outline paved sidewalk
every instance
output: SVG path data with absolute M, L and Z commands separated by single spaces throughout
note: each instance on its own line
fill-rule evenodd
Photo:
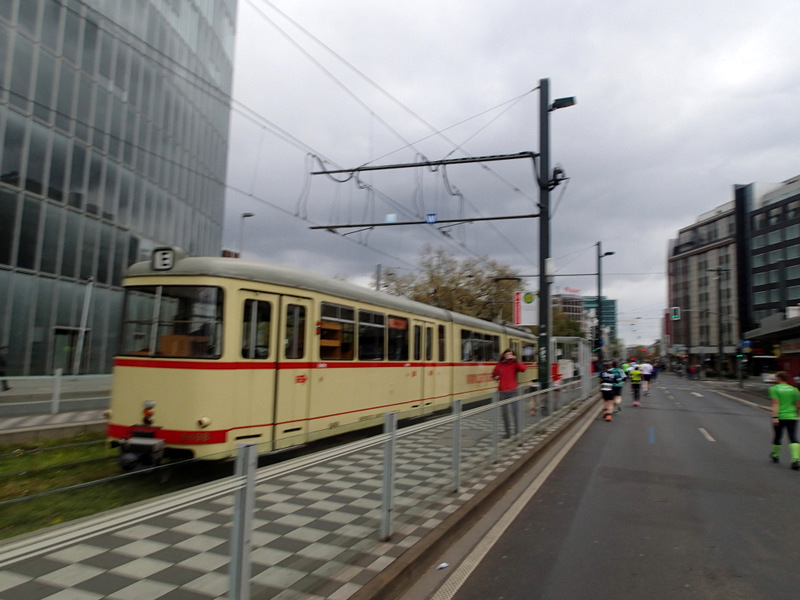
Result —
M 531 435 L 521 447 L 504 440 L 498 462 L 491 464 L 490 412 L 471 418 L 462 428 L 463 475 L 460 492 L 451 494 L 451 426 L 444 426 L 398 440 L 393 534 L 389 542 L 379 540 L 383 449 L 377 447 L 308 467 L 300 472 L 281 474 L 286 464 L 259 470 L 252 533 L 252 598 L 284 600 L 345 600 L 365 591 L 363 587 L 467 504 L 473 502 L 535 452 L 582 411 L 567 411 L 555 420 L 531 422 Z M 122 509 L 61 527 L 6 541 L 0 547 L 0 600 L 96 600 L 101 599 L 222 600 L 227 593 L 233 495 L 213 492 L 213 484 L 160 500 Z
M 0 444 L 12 444 L 56 437 L 68 437 L 87 430 L 100 431 L 104 430 L 106 420 L 103 414 L 110 404 L 111 375 L 63 377 L 57 382 L 54 377 L 12 378 L 8 380 L 11 390 L 0 392 Z M 54 400 L 54 390 L 57 386 L 60 392 Z

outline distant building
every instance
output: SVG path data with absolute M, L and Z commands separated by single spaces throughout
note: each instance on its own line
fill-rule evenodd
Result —
M 0 311 L 0 344 L 8 346 L 8 375 L 49 374 L 59 367 L 69 374 L 76 365 L 82 373 L 109 372 L 117 342 L 122 303 L 121 279 L 130 263 L 147 258 L 155 245 L 177 244 L 193 255 L 220 255 L 230 108 L 236 0 L 22 0 L 0 2 Z
M 790 307 L 800 305 L 800 176 L 780 183 L 755 183 L 734 186 L 734 199 L 699 217 L 695 223 L 680 230 L 677 238 L 669 241 L 668 258 L 669 305 L 678 308 L 680 318 L 666 320 L 672 355 L 690 356 L 693 361 L 706 361 L 715 368 L 722 342 L 723 362 L 731 370 L 734 365 L 732 357 L 744 338 L 753 338 L 752 356 L 773 356 L 773 347 L 782 334 L 776 333 L 776 324 Z M 759 329 L 767 320 L 768 329 Z
M 601 298 L 602 312 L 602 321 L 603 327 L 608 329 L 609 333 L 609 340 L 618 339 L 617 301 L 604 296 Z M 597 308 L 597 296 L 583 296 L 583 302 L 584 310 L 589 311 L 595 311 L 595 315 Z
M 749 212 L 748 227 L 742 237 L 749 242 L 744 249 L 750 262 L 748 286 L 749 300 L 744 337 L 748 342 L 749 355 L 757 364 L 753 366 L 757 371 L 781 368 L 796 376 L 800 370 L 800 271 L 800 176 L 763 188 L 759 194 L 750 186 L 737 186 L 736 199 Z
M 735 205 L 732 200 L 700 216 L 695 223 L 681 229 L 676 239 L 670 240 L 668 252 L 668 269 L 669 303 L 671 307 L 678 307 L 680 318 L 670 323 L 670 339 L 676 353 L 706 356 L 718 355 L 718 347 L 721 340 L 724 354 L 729 355 L 734 351 L 739 336 L 737 246 Z M 718 314 L 722 311 L 722 331 L 720 335 Z
M 583 298 L 573 294 L 552 294 L 552 308 L 560 310 L 567 319 L 581 323 L 583 322 L 584 306 Z

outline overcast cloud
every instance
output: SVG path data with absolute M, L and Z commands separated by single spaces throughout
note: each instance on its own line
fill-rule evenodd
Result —
M 362 174 L 375 193 L 320 176 L 309 178 L 309 151 L 340 167 L 413 162 L 421 155 L 431 159 L 538 151 L 538 80 L 549 77 L 551 98 L 576 96 L 576 106 L 551 113 L 551 165 L 561 165 L 571 180 L 552 192 L 552 253 L 557 274 L 596 272 L 596 241 L 616 255 L 603 259 L 603 295 L 618 300 L 620 335 L 628 344 L 654 342 L 667 301 L 666 254 L 668 239 L 703 213 L 732 199 L 733 184 L 782 181 L 800 173 L 800 35 L 800 4 L 795 0 L 698 0 L 655 3 L 617 0 L 383 1 L 369 0 L 239 0 L 234 90 L 224 246 L 238 249 L 241 212 L 256 213 L 245 224 L 244 256 L 295 266 L 367 285 L 377 266 L 412 270 L 424 244 L 442 245 L 460 257 L 486 255 L 525 274 L 538 273 L 538 220 L 532 219 L 463 225 L 447 229 L 449 238 L 432 226 L 384 227 L 345 236 L 309 229 L 311 225 L 381 222 L 391 213 L 400 221 L 417 220 L 432 212 L 440 219 L 533 214 L 538 198 L 530 160 L 448 167 L 446 177 L 465 200 L 446 194 L 442 172 L 419 169 Z M 558 277 L 556 285 L 596 295 L 596 277 Z M 526 287 L 536 290 L 539 281 L 531 278 Z

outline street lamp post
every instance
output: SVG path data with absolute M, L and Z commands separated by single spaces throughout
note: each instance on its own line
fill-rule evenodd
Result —
M 613 251 L 609 251 L 602 253 L 600 240 L 596 243 L 597 249 L 597 277 L 598 281 L 597 310 L 597 334 L 598 338 L 597 351 L 598 360 L 602 363 L 603 359 L 603 336 L 602 329 L 603 325 L 602 306 L 602 258 L 615 254 Z
M 540 236 L 539 259 L 539 276 L 540 280 L 539 291 L 539 383 L 542 390 L 549 388 L 550 384 L 551 306 L 550 287 L 550 276 L 548 269 L 550 258 L 550 227 L 549 194 L 551 188 L 550 157 L 549 113 L 555 110 L 575 105 L 575 97 L 560 98 L 549 104 L 549 79 L 545 78 L 539 81 L 540 104 L 539 111 L 539 134 L 540 138 L 538 182 L 539 190 L 539 232 Z
M 243 254 L 244 246 L 244 227 L 245 219 L 255 216 L 254 213 L 246 212 L 241 214 L 240 222 L 239 245 L 239 258 L 242 258 Z

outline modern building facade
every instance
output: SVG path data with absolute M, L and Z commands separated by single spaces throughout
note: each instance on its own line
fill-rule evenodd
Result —
M 737 245 L 735 203 L 730 201 L 699 217 L 695 223 L 680 230 L 677 238 L 669 241 L 668 260 L 669 304 L 679 310 L 679 319 L 670 322 L 670 341 L 673 354 L 685 354 L 691 362 L 713 360 L 720 356 L 720 346 L 724 357 L 732 356 L 740 338 L 738 299 Z
M 749 302 L 744 335 L 748 343 L 747 349 L 758 367 L 773 365 L 794 375 L 800 372 L 800 175 L 762 190 L 759 195 L 751 186 L 737 186 L 737 200 L 748 213 L 745 250 L 749 261 Z
M 602 318 L 603 328 L 608 330 L 608 341 L 618 339 L 618 326 L 617 301 L 604 296 L 601 298 Z M 597 312 L 597 296 L 584 296 L 583 300 L 584 310 Z
M 751 257 L 752 313 L 751 324 L 759 324 L 770 315 L 785 313 L 787 307 L 800 305 L 800 175 L 761 195 L 757 204 L 750 209 L 750 247 Z
M 194 255 L 218 255 L 221 250 L 236 0 L 1 0 L 0 5 L 0 313 L 0 345 L 8 345 L 8 375 L 49 374 L 59 367 L 66 373 L 109 373 L 117 341 L 122 300 L 120 284 L 127 265 L 146 258 L 153 247 L 163 244 L 179 245 Z

